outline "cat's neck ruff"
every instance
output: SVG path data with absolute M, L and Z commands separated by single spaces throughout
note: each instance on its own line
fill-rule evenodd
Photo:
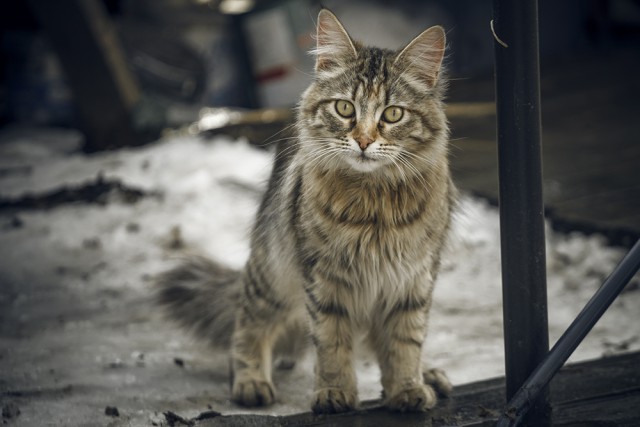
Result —
M 361 167 L 354 167 L 348 159 L 336 159 L 335 163 L 330 165 L 325 164 L 319 165 L 309 164 L 301 165 L 304 172 L 305 178 L 319 185 L 327 186 L 334 191 L 342 191 L 348 188 L 368 186 L 373 186 L 392 191 L 400 185 L 415 185 L 417 190 L 421 187 L 429 187 L 429 182 L 439 176 L 448 172 L 432 165 L 416 165 L 411 168 L 399 168 L 392 163 L 380 161 L 370 161 L 378 164 L 367 169 L 366 165 Z

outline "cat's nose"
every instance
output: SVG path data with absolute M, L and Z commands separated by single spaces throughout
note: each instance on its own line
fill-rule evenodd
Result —
M 372 143 L 375 141 L 371 138 L 363 135 L 355 139 L 359 146 L 363 151 Z

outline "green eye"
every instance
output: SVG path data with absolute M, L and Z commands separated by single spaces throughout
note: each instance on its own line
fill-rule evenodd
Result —
M 341 116 L 345 118 L 348 118 L 353 117 L 354 113 L 355 115 L 355 110 L 354 106 L 351 102 L 344 100 L 338 100 L 335 104 L 335 108 L 337 113 Z
M 382 116 L 383 120 L 389 123 L 395 123 L 402 119 L 404 111 L 401 107 L 394 106 L 390 106 L 385 109 Z

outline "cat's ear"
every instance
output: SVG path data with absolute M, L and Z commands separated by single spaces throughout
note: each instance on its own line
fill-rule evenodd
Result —
M 317 26 L 317 47 L 313 52 L 316 56 L 316 71 L 327 71 L 339 64 L 338 60 L 347 60 L 356 59 L 357 53 L 354 44 L 346 31 L 335 15 L 327 9 L 323 9 L 319 12 Z
M 395 63 L 400 65 L 403 69 L 411 72 L 416 77 L 425 81 L 429 87 L 433 87 L 437 82 L 441 67 L 445 49 L 445 33 L 443 28 L 439 26 L 435 26 L 426 30 L 412 40 L 400 53 L 396 58 Z

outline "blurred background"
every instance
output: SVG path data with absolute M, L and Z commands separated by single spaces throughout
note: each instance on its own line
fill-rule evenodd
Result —
M 247 260 L 251 224 L 271 170 L 274 141 L 287 137 L 286 128 L 293 120 L 292 108 L 312 78 L 315 22 L 321 1 L 311 0 L 20 0 L 0 2 L 0 364 L 0 401 L 3 422 L 29 426 L 52 425 L 172 425 L 167 409 L 192 418 L 206 410 L 243 412 L 229 401 L 226 351 L 212 351 L 166 321 L 151 300 L 153 277 L 186 253 L 201 253 L 238 268 Z M 546 207 L 550 338 L 557 338 L 640 235 L 640 0 L 539 0 L 544 197 Z M 321 3 L 335 12 L 355 40 L 397 50 L 430 25 L 444 25 L 448 39 L 446 62 L 450 81 L 446 106 L 451 129 L 450 155 L 454 180 L 462 191 L 452 247 L 445 259 L 436 292 L 427 355 L 433 365 L 446 369 L 455 385 L 503 375 L 497 161 L 493 66 L 492 4 L 491 0 L 325 0 Z M 640 350 L 640 278 L 636 277 L 579 349 L 573 361 Z M 295 369 L 275 372 L 281 392 L 278 405 L 258 413 L 289 414 L 307 410 L 312 381 L 312 360 L 308 357 Z M 376 364 L 358 366 L 363 399 L 378 398 L 380 391 Z
M 73 74 L 65 60 L 68 50 L 75 55 L 86 55 L 91 45 L 109 41 L 109 46 L 101 46 L 107 55 L 123 56 L 126 67 L 142 96 L 165 106 L 174 104 L 255 108 L 292 106 L 309 82 L 313 63 L 307 52 L 313 45 L 314 21 L 321 2 L 312 0 L 106 0 L 49 2 L 42 0 L 4 2 L 0 7 L 2 26 L 1 120 L 64 125 L 72 125 L 74 107 L 67 74 Z M 448 58 L 449 72 L 455 77 L 485 76 L 492 73 L 493 43 L 488 31 L 492 4 L 491 0 L 423 1 L 348 1 L 329 0 L 321 3 L 339 15 L 353 37 L 381 47 L 399 48 L 427 27 L 437 23 L 447 28 L 450 48 Z M 540 48 L 544 64 L 564 60 L 581 52 L 604 50 L 636 43 L 640 32 L 640 3 L 634 0 L 570 0 L 559 2 L 541 0 L 540 5 Z M 92 40 L 81 46 L 59 43 L 69 28 L 79 37 L 84 26 L 95 29 Z M 88 50 L 77 51 L 78 46 Z

